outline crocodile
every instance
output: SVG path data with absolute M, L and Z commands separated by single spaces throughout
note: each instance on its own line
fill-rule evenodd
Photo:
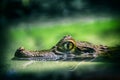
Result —
M 108 47 L 106 46 L 100 45 L 96 45 L 89 42 L 83 41 L 77 41 L 73 38 L 72 37 L 71 35 L 67 35 L 65 36 L 61 39 L 60 40 L 56 45 L 51 48 L 47 50 L 38 50 L 34 51 L 30 50 L 27 50 L 23 47 L 18 48 L 16 51 L 13 59 L 16 60 L 36 60 L 34 59 L 41 60 L 60 60 L 73 59 L 77 58 L 81 59 L 88 58 L 92 59 L 90 58 L 95 58 L 102 54 L 107 53 L 108 51 Z

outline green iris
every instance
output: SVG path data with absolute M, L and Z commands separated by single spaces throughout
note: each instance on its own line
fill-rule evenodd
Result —
M 68 41 L 64 42 L 57 47 L 57 50 L 61 52 L 66 52 L 64 53 L 68 52 L 72 52 L 75 46 L 72 42 Z
M 63 48 L 65 51 L 69 51 L 73 49 L 74 48 L 74 44 L 71 42 L 64 42 L 63 44 Z

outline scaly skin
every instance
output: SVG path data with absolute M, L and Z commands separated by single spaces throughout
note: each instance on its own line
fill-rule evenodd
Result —
M 91 43 L 87 42 L 79 41 L 75 41 L 70 35 L 66 35 L 68 36 L 65 36 L 54 46 L 50 49 L 49 50 L 33 51 L 26 50 L 22 47 L 20 47 L 20 48 L 16 50 L 15 55 L 14 59 L 15 57 L 15 59 L 18 58 L 16 59 L 21 58 L 29 58 L 33 57 L 31 58 L 36 57 L 36 58 L 39 57 L 46 58 L 57 59 L 55 60 L 63 58 L 64 59 L 69 57 L 71 58 L 80 57 L 84 58 L 82 57 L 87 57 L 91 58 L 91 57 L 93 58 L 98 56 L 103 53 L 106 53 L 108 51 L 108 47 L 107 46 L 99 45 L 95 45 Z
M 50 50 L 46 50 L 34 51 L 26 50 L 22 47 L 20 47 L 20 48 L 16 50 L 15 55 L 15 57 L 13 59 L 17 60 L 15 59 L 19 60 L 24 59 L 22 60 L 27 59 L 33 60 L 40 59 L 42 60 L 42 58 L 52 60 L 60 59 L 62 56 L 60 55 L 57 56 L 55 53 Z

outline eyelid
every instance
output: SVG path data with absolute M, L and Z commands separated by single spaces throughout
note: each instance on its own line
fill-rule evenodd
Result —
M 68 40 L 67 43 L 68 41 L 74 43 L 72 44 L 76 45 L 76 42 L 73 40 Z

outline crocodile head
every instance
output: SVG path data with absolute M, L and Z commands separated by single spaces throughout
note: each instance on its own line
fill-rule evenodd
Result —
M 67 35 L 63 37 L 52 49 L 53 52 L 58 55 L 65 55 L 72 56 L 70 55 L 75 56 L 90 57 L 94 57 L 95 52 L 96 54 L 97 49 L 93 47 L 96 46 L 92 44 L 92 43 L 80 41 L 79 42 L 75 41 L 75 39 L 71 37 L 73 36 Z

